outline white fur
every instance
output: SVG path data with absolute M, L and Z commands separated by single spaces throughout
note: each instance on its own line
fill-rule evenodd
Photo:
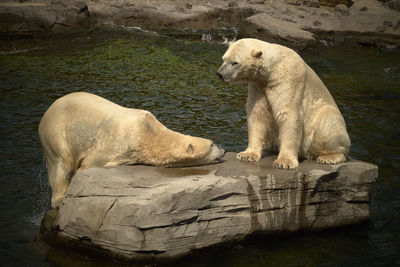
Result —
M 95 166 L 113 166 L 127 164 L 145 164 L 159 166 L 190 166 L 211 163 L 223 156 L 225 151 L 214 144 L 211 140 L 182 134 L 168 129 L 162 124 L 149 112 L 144 110 L 125 108 L 93 94 L 80 92 L 70 94 L 60 98 L 51 105 L 44 115 L 39 126 L 39 134 L 47 164 L 50 185 L 52 189 L 52 207 L 59 205 L 69 184 L 69 179 L 76 171 Z
M 224 80 L 231 83 L 243 83 L 248 84 L 248 97 L 246 107 L 247 114 L 249 143 L 247 149 L 237 155 L 238 160 L 251 161 L 256 161 L 261 159 L 263 149 L 274 150 L 279 150 L 279 155 L 273 166 L 280 168 L 294 169 L 298 167 L 298 156 L 310 159 L 317 159 L 319 163 L 334 164 L 343 162 L 350 146 L 350 140 L 346 130 L 345 122 L 334 100 L 326 87 L 317 75 L 302 59 L 295 51 L 283 46 L 269 43 L 254 39 L 243 39 L 231 44 L 223 57 L 223 63 L 216 74 Z

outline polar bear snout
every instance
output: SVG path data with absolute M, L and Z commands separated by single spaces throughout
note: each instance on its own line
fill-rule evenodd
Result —
M 226 151 L 218 145 L 214 143 L 211 146 L 211 153 L 216 160 L 220 160 L 225 155 Z
M 219 72 L 217 70 L 216 74 L 221 80 L 225 80 L 224 79 L 223 75 Z
M 216 73 L 216 74 L 221 80 L 226 81 L 227 68 L 227 64 L 223 63 L 220 67 Z
M 223 63 L 216 73 L 216 74 L 219 78 L 225 82 L 231 83 L 236 82 L 234 83 L 239 82 L 240 78 L 240 65 L 239 63 L 234 61 L 235 62 L 229 63 Z

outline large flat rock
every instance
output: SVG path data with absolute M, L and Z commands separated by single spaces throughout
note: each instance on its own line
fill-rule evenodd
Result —
M 73 177 L 65 198 L 57 213 L 54 209 L 46 215 L 42 223 L 42 234 L 46 240 L 52 244 L 130 261 L 145 260 L 165 260 L 185 255 L 195 250 L 223 243 L 239 240 L 251 234 L 270 234 L 279 232 L 314 231 L 364 222 L 369 219 L 370 186 L 378 176 L 378 167 L 368 163 L 353 160 L 337 165 L 321 165 L 312 161 L 303 161 L 297 170 L 281 170 L 270 167 L 276 156 L 266 156 L 260 162 L 248 163 L 237 161 L 234 153 L 227 153 L 223 163 L 189 168 L 167 168 L 144 166 L 123 166 L 107 168 L 91 168 L 78 173 Z

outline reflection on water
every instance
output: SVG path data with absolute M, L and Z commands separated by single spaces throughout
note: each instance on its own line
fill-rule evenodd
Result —
M 243 86 L 232 86 L 221 82 L 215 75 L 226 47 L 225 45 L 178 40 L 151 33 L 137 32 L 130 28 L 129 32 L 96 34 L 89 36 L 67 40 L 60 40 L 0 42 L 0 84 L 1 98 L 0 129 L 3 137 L 0 146 L 0 179 L 1 230 L 0 253 L 5 264 L 47 266 L 52 265 L 45 258 L 43 244 L 34 241 L 42 214 L 49 206 L 49 190 L 47 184 L 47 175 L 37 134 L 37 126 L 43 113 L 55 99 L 73 91 L 85 91 L 97 94 L 125 106 L 150 110 L 169 128 L 183 133 L 210 138 L 229 151 L 239 151 L 245 148 L 247 141 L 246 118 L 244 108 L 247 92 Z M 380 168 L 380 177 L 372 189 L 372 218 L 369 224 L 332 233 L 302 235 L 278 240 L 265 239 L 233 246 L 218 252 L 218 257 L 212 254 L 176 265 L 217 266 L 252 266 L 269 265 L 282 266 L 357 265 L 400 264 L 400 195 L 398 191 L 400 187 L 400 55 L 398 51 L 386 52 L 364 48 L 326 48 L 322 50 L 303 51 L 302 55 L 321 77 L 334 96 L 345 118 L 352 143 L 351 157 L 378 164 Z M 74 264 L 96 265 L 88 259 L 78 259 Z

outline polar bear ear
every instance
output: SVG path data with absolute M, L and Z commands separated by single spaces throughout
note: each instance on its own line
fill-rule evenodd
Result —
M 252 57 L 256 58 L 260 58 L 263 54 L 263 52 L 259 50 L 253 50 L 251 53 Z

